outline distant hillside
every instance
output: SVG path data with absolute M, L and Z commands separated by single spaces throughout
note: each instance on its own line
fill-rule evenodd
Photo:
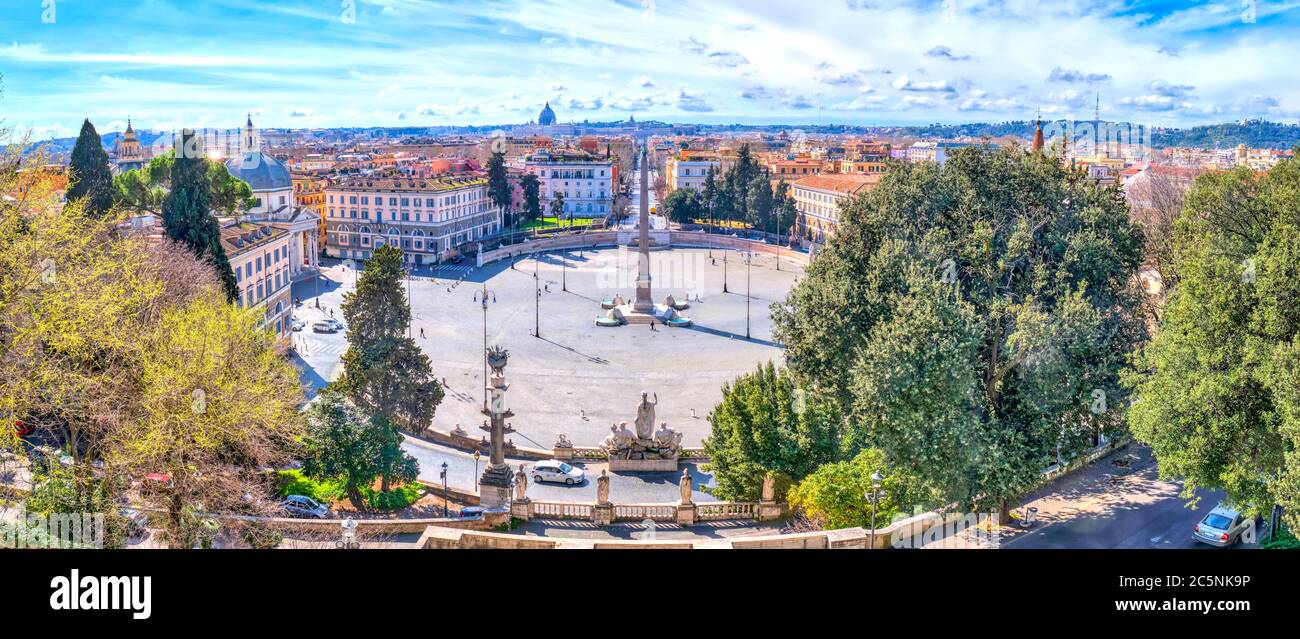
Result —
M 1189 129 L 1157 128 L 1153 130 L 1152 143 L 1155 148 L 1182 147 L 1211 148 L 1233 148 L 1241 144 L 1254 148 L 1289 149 L 1300 143 L 1300 125 L 1279 123 L 1262 120 L 1248 120 L 1239 122 L 1194 127 Z M 995 138 L 1005 136 L 1029 138 L 1033 135 L 1034 125 L 1033 121 L 1013 121 L 998 123 L 981 123 L 950 125 L 937 124 L 922 126 L 880 128 L 879 130 L 895 135 L 928 138 L 984 137 Z

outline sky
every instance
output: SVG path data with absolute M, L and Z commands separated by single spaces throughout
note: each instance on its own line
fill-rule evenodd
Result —
M 249 112 L 258 126 L 280 128 L 523 124 L 533 120 L 548 100 L 562 122 L 660 119 L 671 122 L 895 125 L 1030 120 L 1036 117 L 1092 119 L 1099 95 L 1101 118 L 1159 126 L 1185 126 L 1257 118 L 1299 121 L 1300 0 L 201 0 L 0 0 L 0 119 L 9 129 L 30 130 L 35 139 L 73 136 L 86 116 L 103 132 L 123 129 L 128 115 L 138 129 L 237 128 Z

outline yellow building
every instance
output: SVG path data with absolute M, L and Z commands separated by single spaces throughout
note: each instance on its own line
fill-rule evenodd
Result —
M 798 211 L 794 232 L 803 239 L 820 244 L 834 234 L 839 224 L 840 204 L 849 198 L 872 189 L 883 176 L 879 173 L 867 174 L 825 174 L 807 177 L 794 182 L 791 186 L 791 193 Z
M 325 247 L 327 234 L 326 217 L 326 190 L 331 181 L 327 176 L 308 173 L 293 173 L 292 180 L 295 203 L 301 207 L 311 209 L 319 219 L 318 228 L 319 226 L 318 247 Z

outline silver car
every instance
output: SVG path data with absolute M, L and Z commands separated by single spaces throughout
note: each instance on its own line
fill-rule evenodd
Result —
M 290 495 L 284 499 L 281 505 L 290 516 L 298 518 L 323 519 L 330 517 L 330 512 L 328 508 L 310 497 L 299 495 Z
M 585 471 L 564 462 L 556 460 L 535 463 L 532 473 L 535 483 L 549 482 L 554 483 L 562 483 L 568 485 L 579 485 L 585 481 Z
M 1217 547 L 1229 547 L 1238 543 L 1241 539 L 1242 534 L 1248 530 L 1255 522 L 1251 519 L 1245 518 L 1241 513 L 1220 503 L 1203 518 L 1194 528 L 1193 539 L 1198 542 Z

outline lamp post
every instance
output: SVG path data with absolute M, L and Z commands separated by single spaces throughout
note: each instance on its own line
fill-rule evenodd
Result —
M 480 452 L 476 450 L 473 456 L 475 463 L 475 491 L 477 492 L 479 488 L 478 467 L 481 456 Z
M 441 465 L 441 478 L 443 482 L 444 510 L 444 518 L 449 518 L 448 491 L 448 464 L 444 461 Z
M 872 490 L 867 496 L 871 504 L 871 534 L 870 549 L 875 549 L 876 513 L 878 500 L 883 494 L 881 488 L 884 477 L 878 470 L 871 474 Z
M 359 547 L 356 541 L 356 531 L 358 527 L 358 523 L 351 517 L 340 523 L 342 531 L 339 547 L 343 549 L 347 549 Z
M 727 282 L 727 273 L 728 257 L 728 253 L 725 249 L 723 250 L 724 256 L 724 284 L 723 293 L 729 293 Z
M 488 301 L 490 296 L 492 303 L 496 303 L 496 297 L 494 292 L 488 290 L 484 281 L 482 293 L 476 292 L 474 302 L 480 302 L 483 313 L 483 335 L 484 353 L 483 357 L 484 367 L 484 379 L 486 383 L 488 376 L 488 340 L 487 323 Z M 484 410 L 487 409 L 488 396 L 487 385 L 485 382 L 484 389 Z
M 567 293 L 567 251 L 566 254 L 561 257 L 562 265 L 562 291 Z
M 541 295 L 539 271 L 539 266 L 540 262 L 534 255 L 535 261 L 535 270 L 534 274 L 535 288 L 535 325 L 534 336 L 540 339 L 540 299 Z
M 750 318 L 751 299 L 750 290 L 752 266 L 752 251 L 746 253 L 745 261 L 747 269 L 746 274 L 747 274 L 746 283 L 747 287 L 746 292 L 746 339 L 751 339 Z

